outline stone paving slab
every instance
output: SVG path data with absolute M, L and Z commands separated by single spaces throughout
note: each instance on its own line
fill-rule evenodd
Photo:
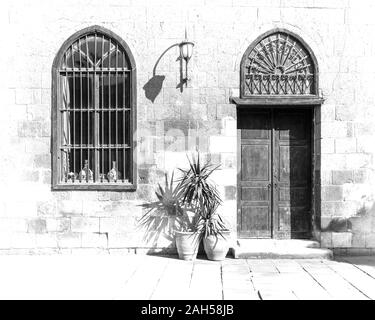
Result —
M 267 259 L 332 259 L 333 255 L 331 250 L 320 248 L 320 244 L 316 241 L 302 240 L 285 240 L 263 239 L 239 239 L 231 250 L 235 258 L 250 259 L 258 260 Z
M 173 257 L 165 257 L 134 255 L 110 255 L 106 256 L 0 256 L 0 299 L 109 299 L 184 300 L 200 299 L 217 300 L 227 299 L 240 300 L 329 300 L 333 299 L 348 300 L 360 300 L 375 299 L 375 257 L 340 258 L 338 261 L 298 259 L 290 260 L 281 259 L 267 260 L 242 259 L 236 260 L 230 259 L 220 262 L 216 262 L 200 259 L 193 261 L 183 261 Z

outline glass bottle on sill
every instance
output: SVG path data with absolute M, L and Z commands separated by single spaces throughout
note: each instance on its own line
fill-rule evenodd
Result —
M 107 178 L 110 183 L 113 182 L 117 182 L 117 180 L 121 179 L 121 173 L 117 170 L 116 161 L 113 161 L 112 164 L 112 169 L 108 172 L 107 177 Z
M 106 182 L 107 182 L 106 177 L 106 175 L 101 173 L 100 175 L 99 173 L 99 179 L 101 183 Z
M 77 178 L 77 174 L 73 172 L 69 172 L 67 175 L 67 181 L 68 183 L 72 183 L 76 182 Z
M 85 160 L 84 167 L 80 172 L 79 175 L 79 179 L 81 182 L 84 181 L 93 182 L 93 173 L 91 169 L 89 169 L 88 160 Z

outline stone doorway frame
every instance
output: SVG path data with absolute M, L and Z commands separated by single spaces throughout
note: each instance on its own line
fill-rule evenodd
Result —
M 286 107 L 295 109 L 308 108 L 312 110 L 312 147 L 311 154 L 312 158 L 311 197 L 312 240 L 316 240 L 320 242 L 321 222 L 321 147 L 321 107 L 324 102 L 323 97 L 319 96 L 319 72 L 317 59 L 313 52 L 306 42 L 298 35 L 285 29 L 279 28 L 275 28 L 261 35 L 252 42 L 243 55 L 240 66 L 240 97 L 230 97 L 230 102 L 236 105 L 237 115 L 237 124 L 238 122 L 238 110 L 244 108 L 281 108 Z M 306 94 L 302 95 L 298 94 L 292 94 L 269 95 L 265 94 L 257 95 L 245 95 L 245 64 L 250 54 L 258 44 L 268 37 L 280 33 L 285 34 L 298 41 L 300 46 L 306 51 L 313 64 L 314 80 L 311 90 L 311 94 Z M 237 193 L 239 192 L 238 183 L 240 178 L 241 168 L 241 160 L 239 150 L 237 150 Z M 237 222 L 237 238 L 239 238 L 238 230 L 239 203 L 237 195 L 237 208 L 236 212 Z M 237 128 L 237 147 L 240 143 L 240 130 Z

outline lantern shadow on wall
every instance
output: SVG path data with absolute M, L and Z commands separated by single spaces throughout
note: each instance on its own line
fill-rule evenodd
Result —
M 186 33 L 185 31 L 185 40 L 180 43 L 173 44 L 165 50 L 157 60 L 153 69 L 153 75 L 151 79 L 144 85 L 143 90 L 144 88 L 146 98 L 150 100 L 153 103 L 161 91 L 165 79 L 165 75 L 157 75 L 156 70 L 159 63 L 163 56 L 171 49 L 175 47 L 179 47 L 179 51 L 180 55 L 176 60 L 180 65 L 180 81 L 177 85 L 176 88 L 183 92 L 184 84 L 186 87 L 189 80 L 188 75 L 188 63 L 191 57 L 193 52 L 193 48 L 194 44 L 187 40 Z

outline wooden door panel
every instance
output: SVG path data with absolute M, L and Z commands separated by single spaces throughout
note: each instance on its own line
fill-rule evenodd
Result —
M 276 121 L 278 126 L 276 127 L 279 137 L 279 141 L 287 140 L 285 141 L 301 140 L 305 140 L 307 137 L 306 126 L 308 126 L 306 123 L 306 118 L 304 114 L 293 114 L 289 111 L 288 113 L 284 111 L 284 113 L 278 113 Z
M 292 237 L 298 238 L 302 238 L 302 239 L 307 237 L 310 236 L 311 230 L 310 232 L 311 226 L 311 216 L 308 211 L 305 210 L 305 208 L 293 208 L 291 211 L 291 221 Z
M 305 187 L 280 186 L 278 189 L 278 201 L 281 202 L 286 203 L 293 204 L 293 206 L 305 206 L 309 204 L 310 198 L 309 192 L 310 192 L 309 188 Z
M 244 205 L 242 208 L 242 216 L 243 218 L 241 222 L 241 230 L 243 230 L 242 236 L 253 237 L 267 238 L 271 237 L 270 214 L 270 206 L 250 206 Z
M 310 169 L 310 149 L 306 145 L 298 146 L 293 146 L 279 145 L 279 182 L 285 182 L 295 184 L 306 183 L 310 178 L 311 173 Z
M 279 206 L 278 211 L 277 220 L 278 218 L 276 229 L 277 227 L 276 235 L 277 233 L 277 238 L 282 239 L 298 238 L 301 239 L 306 238 L 310 236 L 310 227 L 311 223 L 310 218 L 311 217 L 304 208 L 295 208 Z
M 278 226 L 278 231 L 285 232 L 289 234 L 290 233 L 291 219 L 291 211 L 289 207 L 285 207 L 279 206 L 278 209 L 278 221 L 277 228 Z
M 277 186 L 274 204 L 274 228 L 273 236 L 276 238 L 306 238 L 310 236 L 311 222 L 311 115 L 309 111 L 279 110 L 274 115 L 275 139 L 273 149 L 277 157 L 277 168 L 274 169 L 275 182 Z
M 268 186 L 264 187 L 242 187 L 241 190 L 241 197 L 242 201 L 246 201 L 257 202 L 261 201 L 262 202 L 267 202 L 271 200 L 270 197 L 270 190 Z
M 269 140 L 271 133 L 270 128 L 271 130 L 271 125 L 270 121 L 271 121 L 269 112 L 251 112 L 243 110 L 240 114 L 239 123 L 238 125 L 241 130 L 241 139 L 260 140 Z
M 270 183 L 272 178 L 272 173 L 271 158 L 272 154 L 271 131 L 271 113 L 268 111 L 251 112 L 245 111 L 239 113 L 238 120 L 239 118 L 238 127 L 241 130 L 239 136 L 240 139 L 239 152 L 241 171 L 238 177 L 239 198 L 238 201 L 238 231 L 239 237 L 246 238 L 271 238 L 271 228 L 272 216 Z
M 269 181 L 269 176 L 270 166 L 269 168 L 270 149 L 269 145 L 242 145 L 241 150 L 241 181 Z
M 274 238 L 279 239 L 302 238 L 309 238 L 311 230 L 311 110 L 298 111 L 287 109 L 265 109 L 263 110 L 241 110 L 238 114 L 239 144 L 239 163 L 241 170 L 238 176 L 238 233 L 240 238 Z

